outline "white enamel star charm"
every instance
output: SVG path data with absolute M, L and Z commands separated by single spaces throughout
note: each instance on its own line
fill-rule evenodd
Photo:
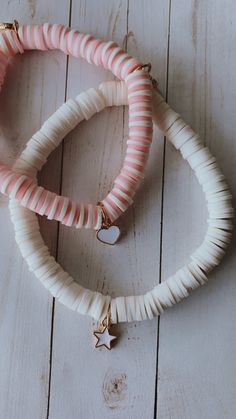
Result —
M 107 326 L 105 326 L 102 331 L 94 331 L 93 333 L 97 340 L 96 345 L 95 343 L 95 348 L 104 347 L 108 349 L 109 350 L 111 350 L 111 342 L 117 338 L 116 336 L 111 335 Z

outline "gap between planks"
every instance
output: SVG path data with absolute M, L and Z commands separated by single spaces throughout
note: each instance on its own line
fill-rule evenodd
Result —
M 48 383 L 47 404 L 46 419 L 49 419 L 50 411 L 50 401 L 51 389 L 52 367 L 53 345 L 54 328 L 55 308 L 55 297 L 53 297 L 52 300 L 51 323 L 50 345 L 49 350 L 49 364 Z M 64 138 L 61 147 L 61 154 L 60 175 L 59 194 L 61 195 L 62 191 L 63 169 L 64 142 Z M 70 55 L 67 55 L 66 60 L 65 78 L 64 101 L 68 100 L 67 99 L 68 76 L 69 60 Z M 60 223 L 57 223 L 56 247 L 55 252 L 55 259 L 57 262 L 58 256 L 59 243 L 60 227 Z M 69 12 L 68 25 L 71 26 L 72 10 L 72 0 L 70 0 L 69 7 Z
M 49 419 L 50 415 L 50 403 L 51 389 L 52 367 L 53 347 L 54 329 L 55 311 L 56 307 L 55 300 L 53 296 L 51 316 L 51 327 L 49 357 L 48 389 L 47 395 L 48 399 L 46 419 Z M 160 232 L 159 273 L 158 275 L 159 279 L 159 283 L 161 283 L 162 259 L 162 250 L 163 228 L 164 193 L 165 175 L 166 140 L 166 138 L 164 138 L 162 175 L 161 184 L 161 223 Z M 160 317 L 158 317 L 157 326 L 156 356 L 156 371 L 153 413 L 153 418 L 157 419 L 158 413 L 158 376 L 159 346 L 160 324 Z M 168 9 L 168 28 L 166 62 L 166 66 L 165 98 L 168 99 L 169 54 L 170 46 L 170 35 L 171 13 L 171 0 L 169 0 Z M 129 0 L 127 0 L 126 27 L 126 33 L 124 49 L 127 51 L 128 44 L 129 24 Z M 63 171 L 64 149 L 64 139 L 62 142 L 61 162 L 59 193 L 62 194 Z M 65 80 L 64 100 L 67 100 L 68 71 L 70 56 L 68 55 L 66 59 Z M 57 228 L 55 260 L 58 260 L 58 255 L 60 231 L 60 225 L 58 222 Z M 72 12 L 72 6 L 73 0 L 70 0 L 68 25 L 71 26 Z M 123 128 L 124 130 L 125 118 L 125 107 L 123 107 Z
M 159 265 L 159 285 L 162 280 L 162 259 L 163 237 L 163 226 L 164 204 L 164 199 L 165 177 L 165 172 L 166 150 L 166 137 L 164 137 L 163 152 L 162 180 L 161 187 L 161 214 L 160 237 L 160 242 Z M 159 315 L 157 323 L 157 336 L 156 359 L 156 369 L 155 388 L 155 392 L 154 409 L 153 418 L 158 419 L 158 383 L 159 361 L 159 352 L 160 330 L 161 324 Z M 171 15 L 171 0 L 169 0 L 168 9 L 168 33 L 167 40 L 166 63 L 166 74 L 165 93 L 165 97 L 166 103 L 168 100 L 169 75 L 169 64 L 170 42 Z

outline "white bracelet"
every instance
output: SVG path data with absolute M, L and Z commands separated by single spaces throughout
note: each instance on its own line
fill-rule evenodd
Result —
M 208 148 L 204 146 L 191 128 L 172 110 L 159 93 L 155 92 L 153 102 L 153 119 L 155 123 L 189 163 L 202 187 L 205 194 L 209 214 L 207 231 L 203 242 L 191 256 L 191 261 L 172 276 L 143 295 L 112 298 L 84 288 L 74 281 L 70 275 L 66 273 L 50 254 L 41 236 L 36 215 L 24 208 L 14 199 L 10 199 L 10 209 L 16 235 L 16 240 L 29 268 L 51 293 L 56 298 L 67 307 L 80 313 L 89 315 L 97 320 L 101 320 L 112 323 L 138 321 L 154 317 L 189 295 L 190 291 L 205 283 L 209 272 L 220 262 L 231 239 L 233 211 L 231 194 L 223 176 Z M 93 91 L 103 95 L 106 106 L 127 104 L 127 94 L 126 87 L 123 82 L 106 82 Z M 35 177 L 37 170 L 32 167 L 31 162 L 32 140 L 26 146 L 27 154 L 23 151 L 24 159 L 19 158 L 15 164 L 14 169 Z M 42 137 L 39 150 L 44 149 L 45 145 Z M 96 107 L 95 103 L 89 104 Z M 60 108 L 62 110 L 65 105 Z

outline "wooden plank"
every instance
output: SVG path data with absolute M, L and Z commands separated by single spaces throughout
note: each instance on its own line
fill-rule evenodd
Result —
M 0 271 L 1 281 L 0 285 L 1 305 L 0 340 L 1 353 L 0 360 L 0 417 L 15 419 L 36 419 L 46 418 L 47 413 L 50 345 L 52 299 L 42 286 L 28 270 L 27 265 L 23 261 L 14 239 L 13 227 L 10 221 L 7 199 L 0 197 L 0 228 L 2 242 L 0 252 Z M 58 53 L 41 54 L 37 53 L 28 53 L 21 57 L 16 57 L 8 73 L 7 80 L 0 98 L 0 104 L 1 112 L 0 116 L 1 136 L 0 149 L 3 161 L 12 164 L 23 148 L 28 138 L 39 128 L 42 123 L 64 100 L 65 84 L 66 57 Z M 69 2 L 60 0 L 48 2 L 44 1 L 24 1 L 4 2 L 1 6 L 1 20 L 11 21 L 14 17 L 18 19 L 20 23 L 55 21 L 68 23 Z M 60 150 L 57 150 L 42 174 L 41 179 L 44 185 L 56 191 L 59 187 L 60 157 Z M 41 222 L 44 236 L 53 253 L 55 253 L 57 229 L 55 224 Z
M 117 418 L 131 417 L 142 418 L 151 418 L 154 411 L 156 364 L 157 320 L 135 324 L 118 326 L 120 337 L 115 348 L 110 352 L 95 350 L 92 345 L 91 333 L 93 325 L 91 320 L 70 311 L 59 304 L 55 304 L 55 312 L 50 409 L 50 419 L 86 417 Z M 58 256 L 61 264 L 84 286 L 114 295 L 143 292 L 158 283 L 159 269 L 159 248 L 161 205 L 162 137 L 156 132 L 145 182 L 137 196 L 134 207 L 130 209 L 120 222 L 121 228 L 125 233 L 120 244 L 112 248 L 103 246 L 97 242 L 93 231 L 81 231 L 60 227 Z M 62 192 L 75 199 L 93 201 L 99 199 L 107 193 L 120 168 L 124 152 L 127 129 L 123 109 L 110 109 L 95 117 L 88 123 L 83 123 L 68 138 L 64 147 Z M 147 5 L 140 1 L 130 1 L 128 11 L 126 2 L 100 0 L 99 7 L 94 7 L 95 2 L 84 1 L 74 2 L 72 10 L 72 26 L 106 39 L 113 39 L 122 45 L 145 61 L 152 61 L 159 75 L 163 87 L 165 79 L 168 14 L 168 6 L 161 1 L 150 1 Z M 68 83 L 68 97 L 73 96 L 91 86 L 97 86 L 99 82 L 113 76 L 100 69 L 95 69 L 82 61 L 70 60 Z
M 158 419 L 170 418 L 175 419 L 219 419 L 224 418 L 231 419 L 235 418 L 236 400 L 235 396 L 236 376 L 235 351 L 236 347 L 235 317 L 236 313 L 235 298 L 236 293 L 235 272 L 235 243 L 222 264 L 210 277 L 209 284 L 196 292 L 186 301 L 164 314 L 160 319 L 159 374 L 157 415 Z M 236 6 L 234 1 L 227 1 L 222 8 L 221 1 L 206 1 L 172 0 L 170 36 L 169 73 L 168 96 L 170 104 L 200 133 L 218 160 L 234 192 L 236 187 L 234 156 L 236 123 L 234 113 L 235 91 L 235 32 Z M 173 149 L 167 145 L 165 170 L 162 279 L 165 279 L 184 263 L 203 238 L 206 227 L 206 207 L 203 195 L 190 170 Z

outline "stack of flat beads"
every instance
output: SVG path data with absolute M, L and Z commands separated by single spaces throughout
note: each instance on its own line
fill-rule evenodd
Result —
M 112 223 L 133 203 L 133 198 L 143 178 L 152 138 L 152 85 L 148 74 L 142 70 L 137 69 L 143 66 L 139 61 L 126 53 L 113 42 L 105 42 L 96 39 L 92 36 L 84 34 L 61 25 L 47 23 L 40 26 L 35 25 L 23 26 L 19 28 L 18 33 L 9 30 L 0 32 L 0 81 L 3 83 L 7 58 L 31 49 L 47 50 L 52 49 L 60 49 L 66 54 L 84 58 L 90 63 L 101 65 L 106 69 L 110 69 L 119 79 L 124 79 L 128 89 L 129 115 L 129 136 L 127 142 L 127 149 L 123 167 L 114 182 L 114 186 L 105 198 L 100 201 Z M 102 213 L 100 205 L 74 202 L 67 198 L 58 196 L 36 185 L 34 181 L 29 177 L 15 173 L 10 169 L 1 164 L 0 169 L 0 187 L 2 192 L 18 199 L 21 205 L 49 218 L 57 220 L 68 226 L 74 225 L 78 228 L 83 227 L 87 228 L 100 229 L 102 222 Z M 60 112 L 61 121 L 55 131 L 53 125 L 53 118 L 49 119 L 35 135 L 21 157 L 25 172 L 35 168 L 40 168 L 45 162 L 48 156 L 61 140 L 61 136 L 65 136 L 65 132 L 72 128 L 79 122 L 78 113 L 80 120 L 89 118 L 91 111 L 91 102 L 95 101 L 98 111 L 104 107 L 103 97 L 81 96 L 79 102 L 83 104 L 83 111 L 77 101 L 70 100 Z M 25 162 L 29 156 L 30 163 L 25 171 Z M 39 145 L 44 139 L 44 148 L 39 150 Z M 69 120 L 67 114 L 70 107 L 72 111 Z

